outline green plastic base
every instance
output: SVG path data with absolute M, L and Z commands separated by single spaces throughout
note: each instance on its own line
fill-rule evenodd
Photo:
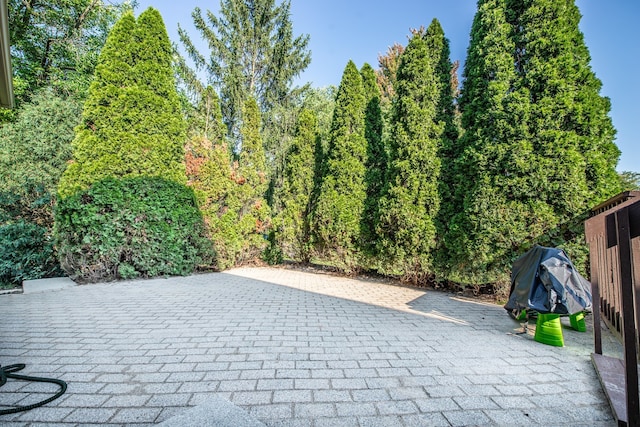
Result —
M 586 326 L 584 312 L 580 312 L 570 316 L 570 323 L 571 327 L 577 331 L 582 332 L 586 332 Z
M 548 345 L 562 347 L 564 343 L 561 324 L 559 315 L 555 314 L 538 314 L 534 339 L 536 341 Z
M 521 321 L 521 320 L 525 320 L 527 317 L 527 310 L 525 309 L 523 310 L 522 310 L 516 318 L 516 320 Z

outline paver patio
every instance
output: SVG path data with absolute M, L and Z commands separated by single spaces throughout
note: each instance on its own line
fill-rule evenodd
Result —
M 451 294 L 316 273 L 275 268 L 241 268 L 225 272 L 173 278 L 86 285 L 43 293 L 0 296 L 0 364 L 27 363 L 24 374 L 59 378 L 68 382 L 68 392 L 58 400 L 30 411 L 0 417 L 2 426 L 71 425 L 154 425 L 214 396 L 226 399 L 269 426 L 327 426 L 616 425 L 588 356 L 592 350 L 591 334 L 564 329 L 565 348 L 557 348 L 534 342 L 531 336 L 514 334 L 522 329 L 501 307 L 461 298 Z M 56 386 L 11 380 L 0 389 L 0 405 L 33 403 Z

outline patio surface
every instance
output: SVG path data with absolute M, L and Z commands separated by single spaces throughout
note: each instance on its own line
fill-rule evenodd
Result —
M 273 268 L 241 268 L 225 272 L 173 278 L 85 285 L 49 292 L 0 296 L 0 364 L 26 363 L 26 369 L 19 373 L 64 379 L 68 384 L 67 393 L 54 402 L 26 412 L 0 416 L 1 426 L 150 425 L 163 422 L 213 398 L 224 398 L 267 426 L 391 426 L 549 425 L 610 426 L 616 425 L 588 355 L 592 352 L 591 324 L 586 334 L 564 328 L 565 347 L 557 348 L 534 342 L 531 334 L 517 335 L 523 329 L 500 307 L 444 293 L 302 271 Z M 0 405 L 33 403 L 58 390 L 54 385 L 9 380 L 0 390 Z

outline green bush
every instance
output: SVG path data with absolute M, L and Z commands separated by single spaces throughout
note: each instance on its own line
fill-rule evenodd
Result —
M 197 207 L 193 191 L 184 185 L 160 178 L 150 177 L 136 177 L 123 179 L 107 179 L 97 182 L 90 188 L 60 200 L 56 208 L 56 220 L 55 229 L 61 266 L 73 279 L 89 282 L 118 279 L 190 274 L 200 267 L 212 265 L 213 252 L 205 234 L 202 217 Z
M 46 228 L 23 220 L 12 223 L 6 223 L 0 226 L 0 284 L 11 285 L 20 285 L 23 280 L 39 279 L 45 277 L 52 277 L 61 274 L 55 255 L 53 242 Z

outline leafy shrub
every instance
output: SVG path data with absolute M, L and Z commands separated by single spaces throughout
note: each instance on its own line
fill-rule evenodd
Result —
M 107 179 L 97 182 L 89 189 L 60 200 L 55 212 L 56 218 L 55 231 L 62 268 L 73 278 L 88 282 L 125 278 L 191 274 L 199 267 L 212 265 L 213 252 L 205 234 L 202 217 L 197 207 L 193 190 L 181 184 L 155 177 L 136 177 L 124 179 Z
M 7 284 L 20 285 L 23 280 L 39 279 L 45 277 L 53 277 L 61 273 L 55 256 L 53 242 L 46 228 L 23 220 L 12 223 L 6 223 L 0 226 L 0 283 Z

